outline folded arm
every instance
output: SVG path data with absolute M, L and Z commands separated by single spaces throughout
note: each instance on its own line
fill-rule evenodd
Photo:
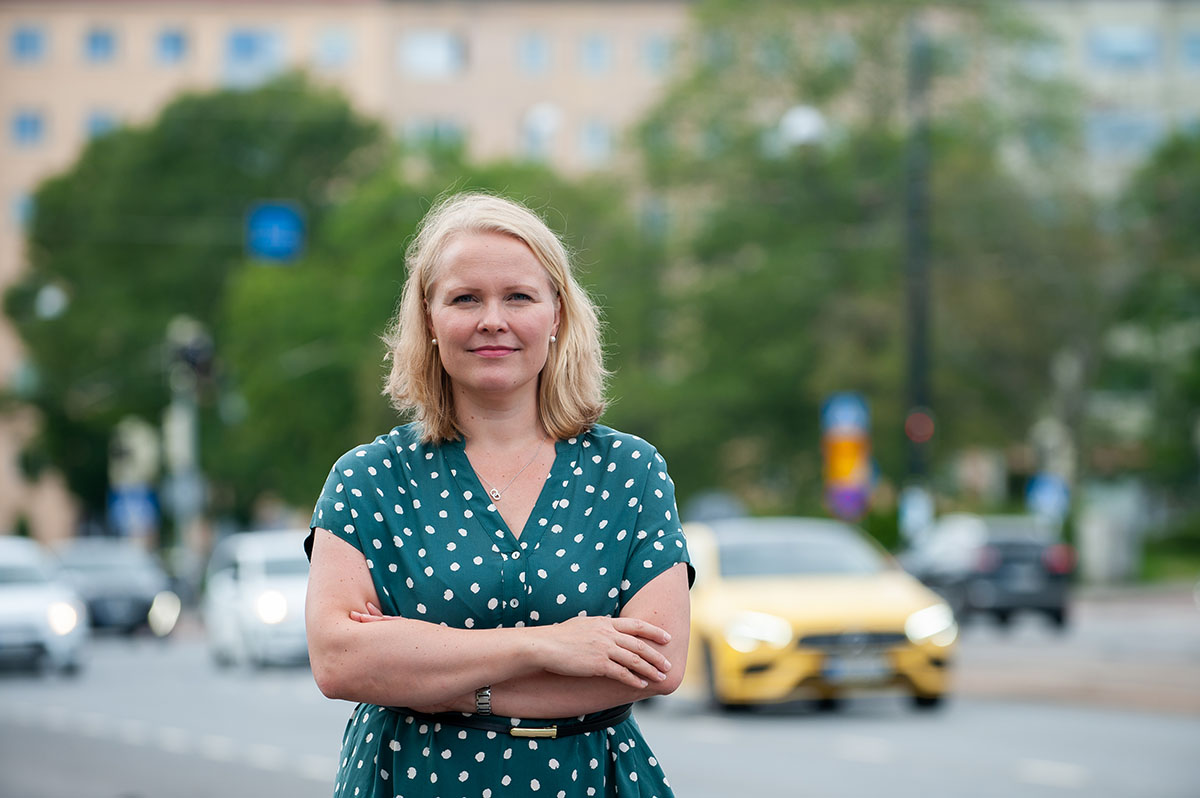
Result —
M 398 705 L 427 708 L 461 701 L 481 685 L 520 681 L 547 671 L 566 677 L 592 677 L 637 689 L 666 680 L 671 667 L 658 648 L 668 646 L 668 633 L 641 618 L 578 618 L 551 626 L 481 630 L 458 629 L 406 618 L 388 618 L 386 623 L 362 623 L 351 615 L 378 601 L 366 562 L 361 552 L 328 531 L 317 528 L 315 534 L 305 613 L 310 655 L 314 676 L 321 691 L 329 697 L 385 705 Z M 497 715 L 509 711 L 498 705 Z

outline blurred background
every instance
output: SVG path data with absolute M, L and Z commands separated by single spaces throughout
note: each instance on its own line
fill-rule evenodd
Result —
M 604 307 L 612 402 L 603 422 L 655 442 L 670 464 L 683 517 L 712 548 L 713 572 L 796 593 L 791 605 L 830 607 L 824 618 L 796 617 L 713 581 L 698 594 L 693 650 L 712 654 L 681 693 L 638 710 L 679 795 L 1200 795 L 1200 149 L 1200 3 L 1193 0 L 755 0 L 37 0 L 0 0 L 0 291 L 0 795 L 193 795 L 330 794 L 346 706 L 320 698 L 303 664 L 302 569 L 294 547 L 333 459 L 397 423 L 382 395 L 383 333 L 404 277 L 403 252 L 422 214 L 442 192 L 472 188 L 501 192 L 537 208 L 574 250 L 583 281 Z M 925 637 L 883 609 L 853 617 L 800 566 L 787 574 L 726 565 L 723 539 L 742 517 L 829 522 L 872 549 L 848 566 L 906 574 L 953 614 Z M 889 622 L 941 675 L 906 674 L 882 633 Z

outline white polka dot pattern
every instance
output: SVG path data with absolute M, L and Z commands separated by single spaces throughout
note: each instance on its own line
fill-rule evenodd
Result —
M 406 425 L 348 452 L 335 463 L 314 511 L 312 525 L 333 531 L 365 554 L 384 613 L 419 618 L 461 628 L 516 627 L 556 623 L 578 615 L 616 615 L 644 585 L 688 556 L 674 501 L 674 488 L 661 455 L 645 440 L 600 426 L 581 436 L 557 442 L 555 462 L 520 538 L 510 532 L 473 472 L 460 440 L 435 447 L 420 443 L 414 425 Z M 633 719 L 601 732 L 526 745 L 504 735 L 454 727 L 413 723 L 410 717 L 371 705 L 359 705 L 346 731 L 335 795 L 473 796 L 536 792 L 540 794 L 670 796 L 672 792 Z

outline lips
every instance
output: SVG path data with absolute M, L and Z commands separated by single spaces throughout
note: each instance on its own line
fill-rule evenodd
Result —
M 471 350 L 476 354 L 483 357 L 500 357 L 516 351 L 514 348 L 499 346 L 484 346 Z

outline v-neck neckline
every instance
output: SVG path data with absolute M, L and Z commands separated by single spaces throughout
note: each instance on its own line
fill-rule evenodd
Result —
M 556 507 L 551 495 L 551 484 L 562 480 L 565 462 L 571 445 L 567 440 L 557 438 L 554 442 L 555 455 L 548 474 L 541 487 L 532 509 L 519 534 L 515 535 L 498 509 L 470 462 L 465 450 L 465 437 L 453 441 L 452 452 L 456 461 L 454 477 L 460 489 L 471 494 L 467 501 L 475 518 L 483 528 L 483 518 L 494 519 L 503 535 L 501 539 L 510 543 L 512 549 L 533 547 L 549 522 L 550 515 Z M 538 524 L 534 519 L 547 518 L 547 525 Z M 494 529 L 484 528 L 489 537 L 494 537 Z

